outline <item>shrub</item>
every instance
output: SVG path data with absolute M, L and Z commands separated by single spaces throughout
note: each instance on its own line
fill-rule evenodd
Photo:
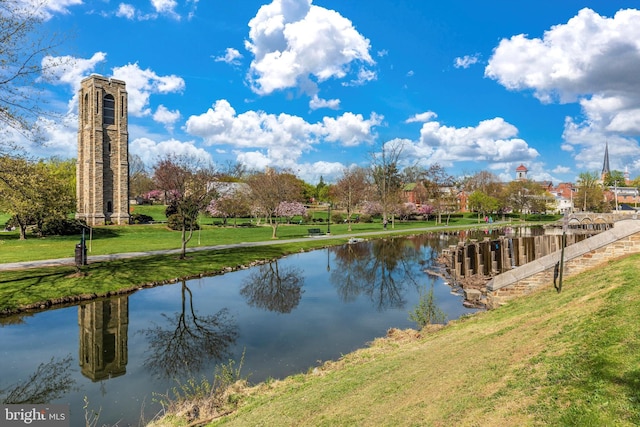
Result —
M 177 206 L 175 202 L 173 202 L 168 205 L 167 206 L 165 210 L 165 215 L 168 219 L 169 218 L 174 215 L 176 215 L 178 210 Z
M 371 223 L 373 222 L 373 218 L 371 215 L 365 214 L 361 214 L 359 217 L 359 221 L 365 223 Z
M 426 294 L 421 291 L 418 305 L 410 312 L 409 319 L 415 322 L 421 330 L 423 328 L 429 324 L 438 324 L 445 323 L 447 316 L 436 304 L 432 287 Z
M 131 222 L 134 224 L 147 224 L 153 221 L 152 217 L 148 215 L 135 213 L 131 215 Z
M 334 223 L 342 223 L 344 220 L 343 215 L 339 213 L 333 213 L 331 217 L 331 221 Z
M 56 235 L 60 236 L 80 234 L 86 225 L 86 222 L 76 219 L 54 218 L 45 221 L 42 226 L 37 232 L 42 236 L 49 236 Z
M 182 216 L 178 214 L 173 214 L 168 217 L 168 221 L 167 224 L 170 229 L 173 230 L 177 231 L 182 230 Z M 199 225 L 196 220 L 196 222 L 192 224 L 188 223 L 187 221 L 187 229 L 189 229 L 191 225 L 193 230 L 197 230 L 199 229 Z

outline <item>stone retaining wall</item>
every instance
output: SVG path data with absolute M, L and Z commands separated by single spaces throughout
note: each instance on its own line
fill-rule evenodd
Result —
M 564 267 L 563 278 L 570 277 L 597 266 L 610 260 L 632 253 L 640 253 L 640 220 L 624 220 L 616 222 L 614 228 L 567 247 L 564 251 Z M 553 286 L 555 270 L 560 261 L 561 250 L 512 270 L 503 273 L 490 280 L 487 285 L 487 299 L 486 304 L 488 308 L 495 308 L 505 303 L 510 299 L 527 294 L 541 287 Z

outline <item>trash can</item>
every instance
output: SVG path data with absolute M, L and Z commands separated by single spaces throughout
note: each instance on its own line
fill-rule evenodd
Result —
M 86 246 L 82 243 L 78 243 L 75 247 L 75 262 L 76 266 L 80 266 L 87 265 L 87 250 Z

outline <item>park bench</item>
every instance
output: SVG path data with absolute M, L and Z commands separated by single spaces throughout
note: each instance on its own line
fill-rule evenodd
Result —
M 309 228 L 308 230 L 309 236 L 319 236 L 323 234 L 321 230 L 318 228 Z

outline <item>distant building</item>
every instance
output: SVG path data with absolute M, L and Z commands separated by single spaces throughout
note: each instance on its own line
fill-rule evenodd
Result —
M 555 211 L 563 214 L 570 213 L 574 212 L 574 196 L 577 191 L 577 187 L 574 187 L 573 183 L 559 183 L 557 186 L 550 190 L 550 193 L 554 196 L 555 202 Z
M 522 164 L 516 168 L 516 180 L 519 181 L 525 181 L 528 179 L 527 176 L 528 169 Z
M 611 171 L 610 170 L 609 159 L 608 146 L 608 142 L 606 142 L 604 157 L 603 163 L 603 167 L 601 173 L 601 181 L 604 182 L 607 175 L 610 175 Z

